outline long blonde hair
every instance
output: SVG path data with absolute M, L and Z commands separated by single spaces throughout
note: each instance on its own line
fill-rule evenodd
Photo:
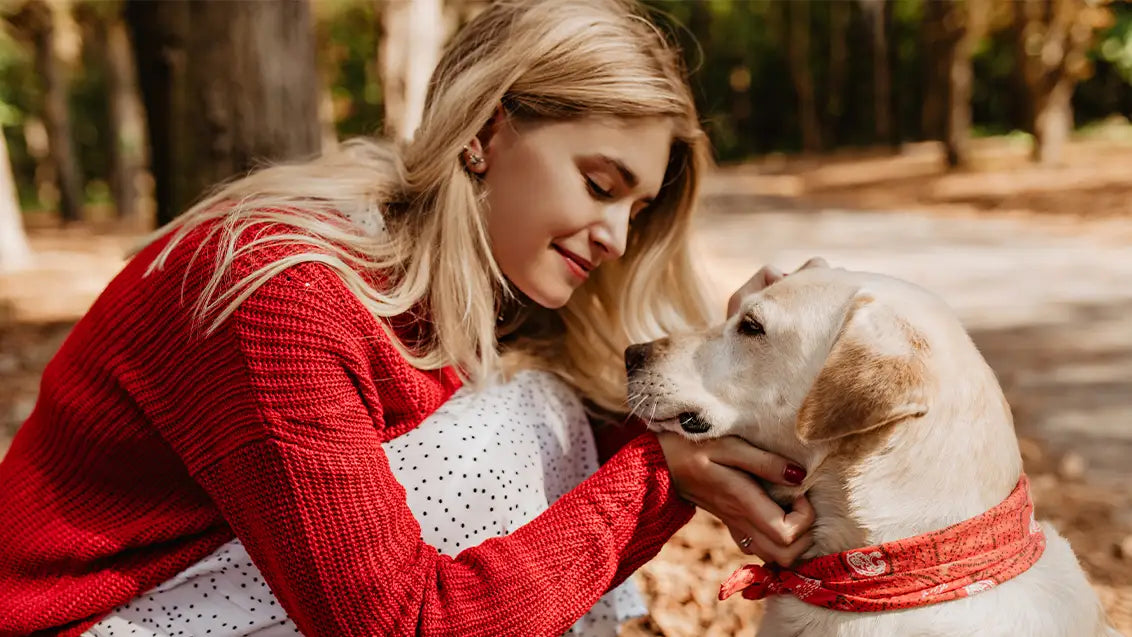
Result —
M 626 412 L 622 352 L 627 345 L 705 324 L 711 317 L 689 253 L 690 218 L 699 180 L 708 160 L 707 147 L 677 53 L 633 0 L 504 0 L 488 7 L 453 37 L 432 77 L 421 124 L 410 143 L 399 146 L 356 139 L 313 161 L 269 167 L 218 188 L 154 236 L 175 235 L 149 269 L 161 268 L 178 241 L 203 222 L 219 220 L 211 231 L 223 233 L 214 274 L 194 307 L 196 319 L 209 322 L 212 331 L 267 279 L 299 262 L 317 261 L 333 269 L 383 327 L 389 318 L 426 307 L 430 328 L 424 342 L 406 343 L 393 339 L 411 364 L 425 370 L 453 365 L 473 384 L 492 378 L 502 369 L 497 315 L 514 295 L 494 260 L 485 227 L 483 185 L 466 171 L 460 153 L 500 104 L 517 119 L 569 119 L 593 116 L 670 118 L 676 125 L 665 182 L 656 200 L 633 226 L 624 257 L 602 266 L 559 312 L 535 310 L 507 345 L 530 354 L 534 362 L 561 375 L 602 412 Z M 225 275 L 239 256 L 274 242 L 297 243 L 310 248 L 263 266 L 227 288 Z M 237 236 L 264 222 L 286 225 L 291 231 L 262 235 L 238 248 Z M 376 288 L 364 274 L 381 272 L 384 284 Z

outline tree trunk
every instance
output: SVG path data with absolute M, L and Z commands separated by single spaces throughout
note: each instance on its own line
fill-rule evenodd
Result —
M 103 136 L 109 165 L 108 180 L 119 220 L 136 225 L 138 207 L 137 178 L 144 165 L 144 118 L 138 92 L 134 62 L 127 30 L 121 18 L 121 4 L 95 0 L 73 4 L 72 15 L 83 28 L 83 42 L 88 58 L 101 67 L 105 75 L 108 109 L 107 134 Z
M 319 152 L 318 85 L 309 2 L 302 0 L 277 0 L 149 2 L 145 0 L 127 0 L 126 19 L 132 31 L 141 89 L 146 108 L 153 174 L 156 181 L 157 219 L 160 226 L 173 219 L 215 184 L 257 168 L 261 163 L 308 157 Z
M 410 140 L 420 124 L 430 77 L 440 58 L 446 34 L 442 0 L 380 0 L 378 8 L 382 20 L 378 56 L 385 114 L 384 128 L 386 136 L 406 141 Z
M 0 272 L 19 270 L 28 267 L 31 262 L 31 252 L 22 221 L 22 215 L 18 200 L 15 182 L 12 174 L 5 136 L 0 132 Z
M 110 144 L 112 165 L 111 188 L 116 205 L 118 217 L 121 221 L 135 222 L 138 215 L 138 195 L 136 182 L 144 163 L 145 138 L 144 133 L 144 116 L 138 95 L 135 65 L 126 26 L 120 18 L 116 17 L 106 24 L 104 53 L 107 76 L 110 124 Z
M 1073 127 L 1073 111 L 1071 101 L 1075 82 L 1064 76 L 1048 93 L 1036 97 L 1033 131 L 1035 142 L 1033 150 L 1033 158 L 1036 162 L 1047 165 L 1059 163 Z
M 967 29 L 951 49 L 947 58 L 948 64 L 947 118 L 945 124 L 945 148 L 947 165 L 953 168 L 968 165 L 970 160 L 969 144 L 971 121 L 972 59 L 974 40 Z
M 1044 164 L 1060 163 L 1064 146 L 1073 127 L 1071 99 L 1076 84 L 1088 71 L 1086 55 L 1096 29 L 1106 23 L 1105 8 L 1090 5 L 1082 0 L 1014 0 L 1014 25 L 1016 64 L 1019 70 L 1020 83 L 1025 86 L 1028 107 L 1020 110 L 1029 117 L 1028 128 L 1034 135 L 1033 159 Z
M 946 164 L 952 168 L 967 165 L 970 159 L 969 142 L 971 124 L 972 58 L 975 46 L 986 30 L 989 18 L 989 6 L 985 0 L 940 0 L 925 3 L 924 31 L 929 60 L 929 76 L 922 114 L 922 124 L 930 139 L 934 128 L 944 143 Z M 940 82 L 933 74 L 942 71 L 944 81 L 941 86 L 931 86 Z
M 823 139 L 827 148 L 833 149 L 837 143 L 837 134 L 844 111 L 844 93 L 846 86 L 849 54 L 847 37 L 851 14 L 852 3 L 841 1 L 832 1 L 827 4 L 830 12 L 830 43 L 826 97 L 825 104 L 825 125 Z
M 921 110 L 921 134 L 924 139 L 941 140 L 945 137 L 946 115 L 948 109 L 949 63 L 952 45 L 948 25 L 948 19 L 951 3 L 944 0 L 924 2 L 924 16 L 920 26 L 921 44 L 923 48 L 924 78 L 924 92 Z
M 803 149 L 808 152 L 818 152 L 821 148 L 820 123 L 818 119 L 813 76 L 809 57 L 810 53 L 809 34 L 811 29 L 810 10 L 811 0 L 799 0 L 785 4 L 789 15 L 789 41 L 788 54 L 792 77 L 798 99 L 800 128 L 802 133 Z
M 82 180 L 76 159 L 68 106 L 69 94 L 66 74 L 55 54 L 56 26 L 51 7 L 43 0 L 28 0 L 18 18 L 22 28 L 32 39 L 34 51 L 35 69 L 40 78 L 43 94 L 43 116 L 48 142 L 48 153 L 54 169 L 59 193 L 60 216 L 64 223 L 78 222 L 82 217 Z
M 894 142 L 891 102 L 892 98 L 890 60 L 888 41 L 887 16 L 891 9 L 889 0 L 861 0 L 869 21 L 871 37 L 873 80 L 874 132 L 876 143 L 890 144 Z

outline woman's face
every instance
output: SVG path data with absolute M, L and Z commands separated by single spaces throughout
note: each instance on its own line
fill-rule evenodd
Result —
M 487 226 L 494 256 L 507 279 L 531 300 L 547 308 L 561 308 L 597 267 L 624 254 L 630 221 L 656 197 L 662 185 L 673 136 L 673 125 L 668 119 L 587 119 L 518 124 L 497 116 L 484 152 L 483 174 L 487 189 Z

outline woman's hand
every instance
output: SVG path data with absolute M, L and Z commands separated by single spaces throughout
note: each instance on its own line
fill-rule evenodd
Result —
M 783 458 L 752 446 L 743 440 L 732 436 L 693 442 L 675 433 L 661 432 L 658 437 L 677 491 L 681 496 L 719 518 L 730 530 L 732 537 L 744 552 L 786 566 L 791 564 L 813 543 L 809 528 L 814 520 L 814 511 L 804 495 L 796 499 L 789 514 L 780 508 L 766 493 L 752 474 L 774 483 L 789 485 L 799 484 L 806 474 L 803 468 Z
M 740 302 L 747 296 L 757 292 L 788 276 L 779 269 L 771 264 L 762 268 L 730 297 L 727 307 L 727 317 L 732 316 L 737 310 Z M 828 269 L 829 265 L 822 257 L 813 257 L 807 261 L 795 272 L 814 267 L 824 267 Z

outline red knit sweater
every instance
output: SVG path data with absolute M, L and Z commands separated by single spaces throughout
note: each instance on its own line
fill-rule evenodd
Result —
M 309 263 L 293 266 L 258 289 L 215 334 L 206 338 L 190 324 L 189 309 L 210 273 L 214 245 L 191 261 L 204 233 L 197 231 L 175 250 L 164 269 L 145 278 L 144 271 L 164 242 L 144 250 L 109 284 L 45 370 L 38 402 L 0 465 L 0 635 L 77 635 L 106 613 L 182 570 L 238 536 L 277 597 L 305 635 L 549 635 L 563 632 L 607 591 L 656 554 L 665 540 L 689 519 L 694 509 L 675 494 L 655 435 L 642 434 L 627 444 L 594 474 L 526 526 L 449 558 L 423 542 L 401 486 L 393 477 L 381 444 L 414 428 L 459 386 L 453 371 L 426 372 L 413 368 L 398 354 L 378 325 L 327 266 Z M 240 259 L 233 272 L 238 277 L 279 256 L 288 248 L 273 247 Z

